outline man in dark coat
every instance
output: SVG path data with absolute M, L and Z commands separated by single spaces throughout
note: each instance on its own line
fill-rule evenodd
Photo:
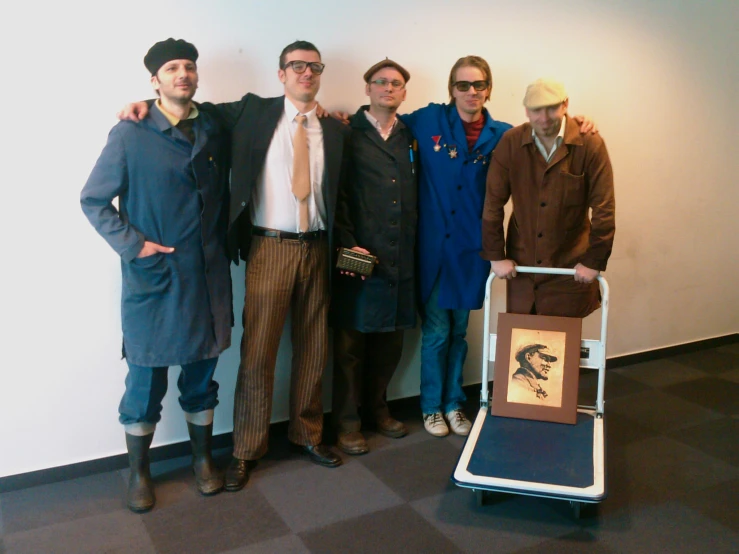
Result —
M 292 358 L 288 439 L 314 463 L 327 467 L 337 467 L 342 459 L 322 442 L 323 420 L 321 382 L 328 355 L 328 322 L 330 261 L 337 194 L 346 173 L 348 158 L 348 129 L 333 119 L 316 117 L 316 98 L 324 66 L 318 49 L 311 42 L 297 41 L 284 48 L 280 56 L 278 76 L 284 86 L 285 96 L 265 99 L 249 93 L 237 102 L 218 105 L 214 108 L 232 134 L 232 183 L 228 241 L 232 260 L 247 260 L 241 356 L 235 396 L 233 457 L 226 474 L 225 489 L 232 491 L 240 490 L 248 480 L 249 462 L 261 458 L 267 451 L 276 359 L 283 327 L 288 311 L 292 316 Z M 302 200 L 296 189 L 299 154 L 308 145 L 305 163 L 309 165 L 308 194 Z
M 334 332 L 333 412 L 337 427 L 339 449 L 349 454 L 362 454 L 368 451 L 367 443 L 360 431 L 359 405 L 374 422 L 379 433 L 398 439 L 408 433 L 405 425 L 391 417 L 386 402 L 386 390 L 400 360 L 403 344 L 403 330 L 415 326 L 415 243 L 417 219 L 417 187 L 415 171 L 415 142 L 409 130 L 395 115 L 406 94 L 406 84 L 410 77 L 408 71 L 392 60 L 386 59 L 372 66 L 364 75 L 370 105 L 361 107 L 351 119 L 351 163 L 346 186 L 341 191 L 338 202 L 336 223 L 337 245 L 377 256 L 378 262 L 370 277 L 363 279 L 348 274 L 334 278 L 330 316 Z
M 123 352 L 129 367 L 125 391 L 119 407 L 120 421 L 124 425 L 131 469 L 127 504 L 136 513 L 152 509 L 155 499 L 149 469 L 148 452 L 166 391 L 168 366 L 180 365 L 182 369 L 178 382 L 180 404 L 185 413 L 193 450 L 193 463 L 198 489 L 203 494 L 217 493 L 224 485 L 211 460 L 212 421 L 219 385 L 212 379 L 220 353 L 229 346 L 233 320 L 230 273 L 225 241 L 228 197 L 225 137 L 216 121 L 199 112 L 191 100 L 199 84 L 196 63 L 198 53 L 194 46 L 182 40 L 169 39 L 154 45 L 143 59 L 159 97 L 148 118 L 141 123 L 121 122 L 112 129 L 107 142 L 81 194 L 82 210 L 96 229 L 121 257 Z M 117 196 L 118 209 L 111 203 Z

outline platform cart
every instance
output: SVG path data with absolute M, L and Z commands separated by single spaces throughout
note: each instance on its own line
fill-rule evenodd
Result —
M 601 502 L 606 496 L 604 399 L 607 325 L 609 302 L 609 285 L 604 277 L 598 276 L 602 298 L 600 340 L 581 340 L 580 367 L 598 370 L 598 381 L 595 405 L 578 405 L 577 421 L 575 425 L 491 416 L 488 386 L 488 363 L 495 361 L 497 335 L 490 332 L 490 304 L 491 288 L 495 277 L 492 272 L 486 283 L 482 372 L 482 384 L 479 411 L 452 476 L 453 482 L 459 486 L 472 489 L 476 493 L 478 505 L 484 504 L 486 492 L 500 492 L 558 499 L 569 501 L 575 517 L 579 519 L 582 506 Z M 575 269 L 543 268 L 519 266 L 515 269 L 519 273 L 574 275 Z

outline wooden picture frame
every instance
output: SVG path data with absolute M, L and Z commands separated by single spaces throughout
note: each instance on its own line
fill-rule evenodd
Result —
M 582 323 L 582 319 L 574 318 L 520 314 L 500 313 L 498 319 L 494 382 L 491 412 L 493 416 L 500 416 L 572 424 L 576 424 Z

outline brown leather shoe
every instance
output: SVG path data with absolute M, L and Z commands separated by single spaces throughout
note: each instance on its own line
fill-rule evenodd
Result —
M 249 461 L 240 459 L 233 456 L 225 474 L 224 485 L 225 490 L 231 492 L 235 492 L 244 488 L 248 481 L 249 475 Z
M 369 450 L 367 442 L 361 432 L 341 432 L 338 434 L 337 447 L 342 451 L 351 455 L 361 455 L 367 453 Z
M 392 438 L 400 438 L 408 434 L 408 431 L 405 425 L 401 422 L 391 417 L 388 417 L 377 421 L 377 431 L 383 435 Z

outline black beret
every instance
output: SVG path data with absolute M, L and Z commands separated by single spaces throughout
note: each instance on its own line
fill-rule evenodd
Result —
M 364 79 L 366 83 L 369 83 L 372 76 L 380 70 L 384 68 L 389 67 L 396 69 L 403 77 L 406 83 L 410 80 L 410 75 L 408 71 L 399 64 L 387 58 L 379 62 L 370 67 L 364 75 Z
M 172 38 L 168 38 L 167 40 L 158 42 L 151 47 L 144 58 L 144 63 L 146 67 L 152 75 L 156 75 L 157 71 L 166 63 L 172 60 L 180 59 L 184 59 L 196 62 L 198 55 L 198 51 L 194 45 L 181 39 L 176 40 Z

